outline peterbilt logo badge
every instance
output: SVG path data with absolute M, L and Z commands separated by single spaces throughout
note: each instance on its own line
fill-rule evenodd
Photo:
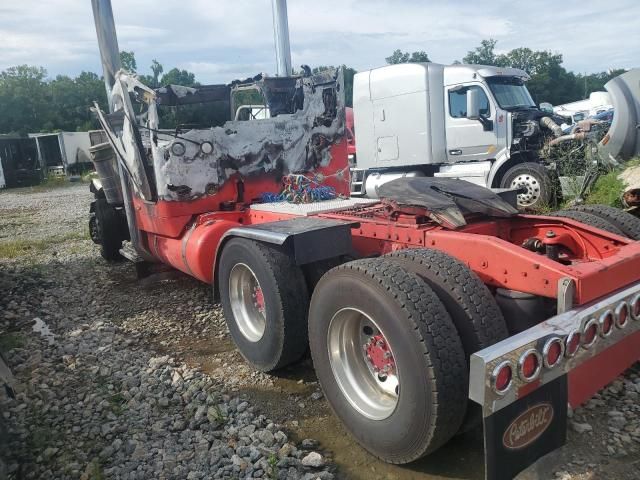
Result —
M 543 403 L 531 407 L 517 417 L 506 429 L 503 436 L 503 444 L 507 449 L 514 450 L 523 448 L 531 444 L 545 432 L 553 420 L 554 413 L 553 406 L 548 403 Z

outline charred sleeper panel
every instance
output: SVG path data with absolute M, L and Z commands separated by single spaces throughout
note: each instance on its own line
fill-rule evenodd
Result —
M 160 143 L 152 147 L 155 173 L 159 198 L 165 200 L 181 200 L 197 198 L 215 190 L 212 186 L 220 186 L 236 172 L 244 177 L 268 174 L 278 177 L 292 172 L 307 172 L 331 162 L 330 146 L 341 141 L 344 134 L 344 99 L 341 73 L 332 71 L 309 77 L 295 78 L 261 79 L 254 84 L 262 93 L 271 112 L 272 118 L 247 121 L 230 121 L 219 127 L 191 130 L 170 142 Z M 166 100 L 175 100 L 179 95 L 166 91 L 159 93 L 167 95 Z M 185 99 L 196 92 L 186 92 Z M 156 108 L 152 105 L 149 112 Z

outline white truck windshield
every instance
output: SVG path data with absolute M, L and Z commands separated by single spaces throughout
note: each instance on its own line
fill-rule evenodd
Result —
M 515 77 L 508 77 L 498 76 L 487 78 L 487 81 L 494 96 L 500 107 L 505 110 L 511 110 L 521 108 L 535 107 L 535 104 L 523 81 L 519 78 Z

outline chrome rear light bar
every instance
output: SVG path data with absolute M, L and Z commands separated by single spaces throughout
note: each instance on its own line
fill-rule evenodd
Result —
M 535 326 L 476 353 L 471 356 L 469 398 L 482 405 L 485 416 L 498 411 L 536 388 L 557 378 L 631 334 L 640 331 L 640 282 L 587 305 L 570 309 Z M 524 360 L 533 352 L 538 352 L 539 370 L 529 378 L 521 374 Z M 514 374 L 509 377 L 510 381 L 506 386 L 504 380 L 508 375 L 499 376 L 500 369 L 510 365 Z

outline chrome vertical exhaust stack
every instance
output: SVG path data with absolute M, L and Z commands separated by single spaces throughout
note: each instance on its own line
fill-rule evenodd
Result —
M 274 36 L 276 52 L 277 72 L 278 76 L 292 76 L 291 60 L 287 8 L 287 4 L 286 0 L 272 0 L 272 5 L 274 29 Z

